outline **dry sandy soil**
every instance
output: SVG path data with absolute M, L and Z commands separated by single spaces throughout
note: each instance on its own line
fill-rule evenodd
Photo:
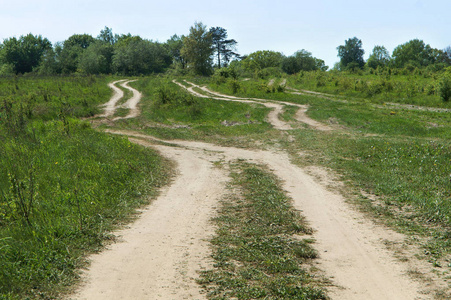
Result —
M 133 142 L 156 149 L 163 155 L 177 163 L 177 175 L 174 180 L 149 207 L 142 211 L 140 218 L 129 227 L 117 233 L 121 240 L 102 253 L 92 256 L 90 268 L 84 274 L 84 283 L 71 299 L 207 299 L 195 281 L 198 271 L 210 267 L 208 240 L 214 232 L 210 219 L 215 215 L 218 202 L 226 193 L 225 187 L 229 179 L 226 171 L 216 166 L 215 162 L 224 162 L 240 159 L 253 163 L 264 164 L 283 181 L 283 187 L 292 198 L 296 209 L 300 210 L 314 230 L 315 248 L 321 253 L 316 265 L 333 284 L 328 290 L 331 299 L 397 299 L 433 299 L 427 292 L 436 287 L 431 280 L 427 285 L 408 276 L 409 271 L 421 269 L 422 263 L 413 258 L 400 262 L 386 245 L 403 244 L 406 237 L 374 223 L 347 203 L 343 197 L 327 188 L 328 176 L 324 170 L 316 168 L 305 170 L 291 163 L 287 153 L 280 151 L 260 151 L 218 146 L 206 143 L 183 141 L 162 141 L 153 137 L 134 132 L 120 131 L 107 131 L 113 134 L 126 135 Z M 277 117 L 285 105 L 294 104 L 276 103 L 260 99 L 244 99 L 219 94 L 190 83 L 190 87 L 175 82 L 197 96 L 226 101 L 237 101 L 258 103 L 275 109 L 267 118 L 276 129 L 288 130 L 292 127 Z M 320 130 L 331 130 L 330 127 L 308 119 L 305 114 L 307 107 L 301 106 L 298 120 Z M 114 102 L 118 96 L 115 92 L 110 102 Z M 112 111 L 106 109 L 105 116 Z

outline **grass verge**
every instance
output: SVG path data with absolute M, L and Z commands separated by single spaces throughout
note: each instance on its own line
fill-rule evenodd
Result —
M 213 247 L 214 269 L 202 272 L 199 282 L 207 291 L 208 299 L 327 299 L 325 293 L 320 287 L 318 279 L 308 273 L 308 262 L 317 257 L 315 250 L 310 246 L 311 240 L 307 239 L 301 239 L 299 235 L 310 234 L 311 230 L 306 226 L 301 216 L 293 208 L 289 199 L 280 188 L 280 183 L 273 175 L 261 168 L 254 165 L 244 164 L 234 165 L 233 180 L 231 187 L 234 192 L 222 202 L 222 207 L 218 216 L 214 220 L 217 226 L 216 236 L 211 241 Z
M 32 91 L 33 81 L 37 86 L 44 85 L 48 87 L 47 101 L 42 97 L 35 98 L 35 102 L 29 103 L 35 107 L 46 107 L 47 113 L 43 114 L 33 110 L 29 114 L 27 108 L 28 99 L 19 97 L 15 94 L 9 95 L 0 105 L 0 299 L 53 299 L 70 288 L 79 276 L 79 269 L 86 265 L 85 255 L 100 250 L 104 243 L 113 238 L 111 231 L 132 218 L 137 208 L 149 202 L 149 198 L 156 195 L 158 187 L 167 182 L 172 165 L 151 150 L 131 144 L 126 138 L 112 136 L 93 130 L 88 123 L 72 117 L 77 116 L 88 116 L 98 108 L 91 107 L 106 102 L 111 91 L 105 94 L 105 99 L 93 97 L 85 106 L 79 106 L 70 91 L 78 92 L 76 86 L 82 85 L 85 94 L 89 96 L 106 84 L 102 78 L 78 77 L 71 82 L 68 78 L 53 78 L 50 83 L 41 78 L 18 78 L 16 91 Z M 61 94 L 69 102 L 65 103 L 58 100 L 60 93 L 59 84 L 67 89 L 68 96 Z

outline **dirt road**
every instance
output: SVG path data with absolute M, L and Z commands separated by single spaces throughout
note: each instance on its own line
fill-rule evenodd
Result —
M 212 167 L 205 153 L 170 147 L 159 146 L 155 147 L 167 157 L 178 162 L 178 173 L 176 179 L 148 209 L 143 211 L 139 219 L 128 228 L 118 233 L 122 241 L 111 246 L 110 249 L 92 257 L 92 264 L 87 274 L 87 284 L 73 299 L 203 299 L 195 282 L 196 272 L 208 264 L 208 239 L 213 232 L 209 219 L 214 216 L 215 206 L 222 195 L 224 184 L 228 179 L 223 170 Z M 148 143 L 134 139 L 133 141 L 148 147 Z
M 227 95 L 212 91 L 206 87 L 202 87 L 185 80 L 185 82 L 191 86 L 188 87 L 174 80 L 172 81 L 195 96 L 199 97 L 225 101 L 233 101 L 245 103 L 253 103 L 260 104 L 272 109 L 267 117 L 268 122 L 272 124 L 275 129 L 282 130 L 289 130 L 293 129 L 291 125 L 286 122 L 282 121 L 279 117 L 282 113 L 286 105 L 287 106 L 299 107 L 295 117 L 297 121 L 308 125 L 317 130 L 324 131 L 333 130 L 330 126 L 323 124 L 312 119 L 307 116 L 306 112 L 308 109 L 308 105 L 302 105 L 289 102 L 277 101 L 272 101 L 267 99 L 251 98 L 244 98 Z M 200 93 L 194 90 L 195 88 L 204 92 L 205 93 Z
M 228 180 L 226 171 L 214 166 L 214 162 L 225 162 L 238 159 L 266 165 L 283 181 L 283 187 L 293 199 L 295 207 L 300 210 L 314 230 L 315 247 L 319 252 L 318 266 L 335 285 L 328 290 L 332 299 L 433 299 L 419 292 L 425 288 L 420 283 L 412 280 L 406 275 L 412 267 L 411 262 L 404 263 L 396 260 L 384 244 L 401 242 L 405 237 L 373 223 L 351 207 L 340 195 L 331 191 L 301 168 L 292 164 L 287 154 L 282 151 L 257 151 L 212 145 L 207 143 L 183 141 L 167 141 L 176 147 L 158 144 L 161 140 L 135 132 L 108 131 L 113 134 L 127 135 L 133 142 L 156 149 L 164 155 L 177 163 L 178 174 L 172 184 L 163 191 L 162 195 L 145 210 L 140 218 L 128 228 L 118 233 L 122 241 L 111 246 L 109 250 L 92 257 L 92 265 L 86 273 L 85 285 L 70 299 L 206 299 L 195 282 L 197 271 L 209 265 L 208 239 L 214 232 L 209 220 L 215 214 L 218 201 L 225 192 L 225 185 Z

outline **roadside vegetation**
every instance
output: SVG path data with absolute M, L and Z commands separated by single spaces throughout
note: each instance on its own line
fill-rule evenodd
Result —
M 308 115 L 315 120 L 334 126 L 335 131 L 325 133 L 305 128 L 291 131 L 292 139 L 282 142 L 283 147 L 292 153 L 294 161 L 301 165 L 322 165 L 341 175 L 341 179 L 353 190 L 363 208 L 404 232 L 410 233 L 415 238 L 421 237 L 421 243 L 424 248 L 424 257 L 436 267 L 444 267 L 443 272 L 449 273 L 451 265 L 451 245 L 450 241 L 451 223 L 451 196 L 449 192 L 451 188 L 451 117 L 448 109 L 450 103 L 441 101 L 438 90 L 429 96 L 419 93 L 410 101 L 406 101 L 405 95 L 385 94 L 386 103 L 363 94 L 356 94 L 353 85 L 343 91 L 343 95 L 352 94 L 353 97 L 337 97 L 333 95 L 292 94 L 284 85 L 292 86 L 290 82 L 295 82 L 298 89 L 310 90 L 320 72 L 312 71 L 303 73 L 302 78 L 310 78 L 305 85 L 298 81 L 301 74 L 268 79 L 249 78 L 244 81 L 237 77 L 240 87 L 239 91 L 234 93 L 228 75 L 217 75 L 207 79 L 198 80 L 198 83 L 207 84 L 210 88 L 227 94 L 274 99 L 309 105 Z M 361 75 L 344 72 L 328 72 L 320 76 L 345 79 L 352 77 L 362 81 L 373 75 Z M 393 75 L 391 81 L 409 84 L 416 84 L 415 76 Z M 427 79 L 421 77 L 418 81 L 426 85 L 435 84 L 435 77 L 443 76 L 443 73 L 435 73 Z M 429 104 L 423 108 L 397 106 L 389 103 L 406 104 Z M 292 120 L 296 110 L 286 109 L 283 119 Z M 299 156 L 300 151 L 306 155 Z
M 85 263 L 86 254 L 101 249 L 105 242 L 112 238 L 110 231 L 131 218 L 136 208 L 148 202 L 149 196 L 155 196 L 158 187 L 166 182 L 169 170 L 167 162 L 155 153 L 132 144 L 123 138 L 110 136 L 93 130 L 89 123 L 74 117 L 90 116 L 97 111 L 99 102 L 106 102 L 111 93 L 106 85 L 109 78 L 100 77 L 18 78 L 2 79 L 2 101 L 0 108 L 0 299 L 51 299 L 72 285 Z
M 451 77 L 451 69 L 449 68 L 438 72 L 425 69 L 415 69 L 410 70 L 402 69 L 381 68 L 376 70 L 370 69 L 365 71 L 353 72 L 341 72 L 337 71 L 325 72 L 301 72 L 296 75 L 288 77 L 288 83 L 290 87 L 294 88 L 307 90 L 342 96 L 346 99 L 358 98 L 369 102 L 382 104 L 387 102 L 435 107 L 451 107 L 448 94 L 451 87 L 448 87 L 448 82 Z
M 291 205 L 291 200 L 285 194 L 276 178 L 266 170 L 257 166 L 238 163 L 231 165 L 233 172 L 233 181 L 230 187 L 230 195 L 223 200 L 219 215 L 214 221 L 217 226 L 216 235 L 212 240 L 213 249 L 214 269 L 202 272 L 199 283 L 207 290 L 208 299 L 327 299 L 325 293 L 319 286 L 319 279 L 312 276 L 308 267 L 311 260 L 317 257 L 317 253 L 311 246 L 312 240 L 301 236 L 309 235 L 311 231 L 305 223 L 300 215 Z

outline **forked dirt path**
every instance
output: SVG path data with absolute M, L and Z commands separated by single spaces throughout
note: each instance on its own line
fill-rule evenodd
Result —
M 126 119 L 133 118 L 137 117 L 140 113 L 140 111 L 137 106 L 140 101 L 142 97 L 142 94 L 137 90 L 129 86 L 128 83 L 136 81 L 137 80 L 131 80 L 121 83 L 121 86 L 126 89 L 132 91 L 133 95 L 130 99 L 129 99 L 123 104 L 120 107 L 124 108 L 129 109 L 129 113 L 124 117 L 117 117 L 113 119 L 113 121 L 121 119 Z
M 268 166 L 283 182 L 283 187 L 293 199 L 295 208 L 300 209 L 314 231 L 315 247 L 319 253 L 318 266 L 333 283 L 329 293 L 332 299 L 347 300 L 360 299 L 391 299 L 396 300 L 433 299 L 419 292 L 425 288 L 421 283 L 411 280 L 406 274 L 413 266 L 408 262 L 401 262 L 395 259 L 384 244 L 402 242 L 405 237 L 373 223 L 351 207 L 339 194 L 330 191 L 299 167 L 291 163 L 289 155 L 281 151 L 264 151 L 218 146 L 206 143 L 186 141 L 164 141 L 137 132 L 108 130 L 109 133 L 128 136 L 131 141 L 158 150 L 163 155 L 176 162 L 178 173 L 173 183 L 145 210 L 137 221 L 118 233 L 122 241 L 111 246 L 109 250 L 93 256 L 91 266 L 85 275 L 86 283 L 72 299 L 206 299 L 205 295 L 200 293 L 196 283 L 197 271 L 210 265 L 207 239 L 214 233 L 209 219 L 215 214 L 219 199 L 225 194 L 225 186 L 228 180 L 226 171 L 215 166 L 215 162 L 226 162 L 239 159 Z M 163 141 L 170 145 L 161 145 Z

